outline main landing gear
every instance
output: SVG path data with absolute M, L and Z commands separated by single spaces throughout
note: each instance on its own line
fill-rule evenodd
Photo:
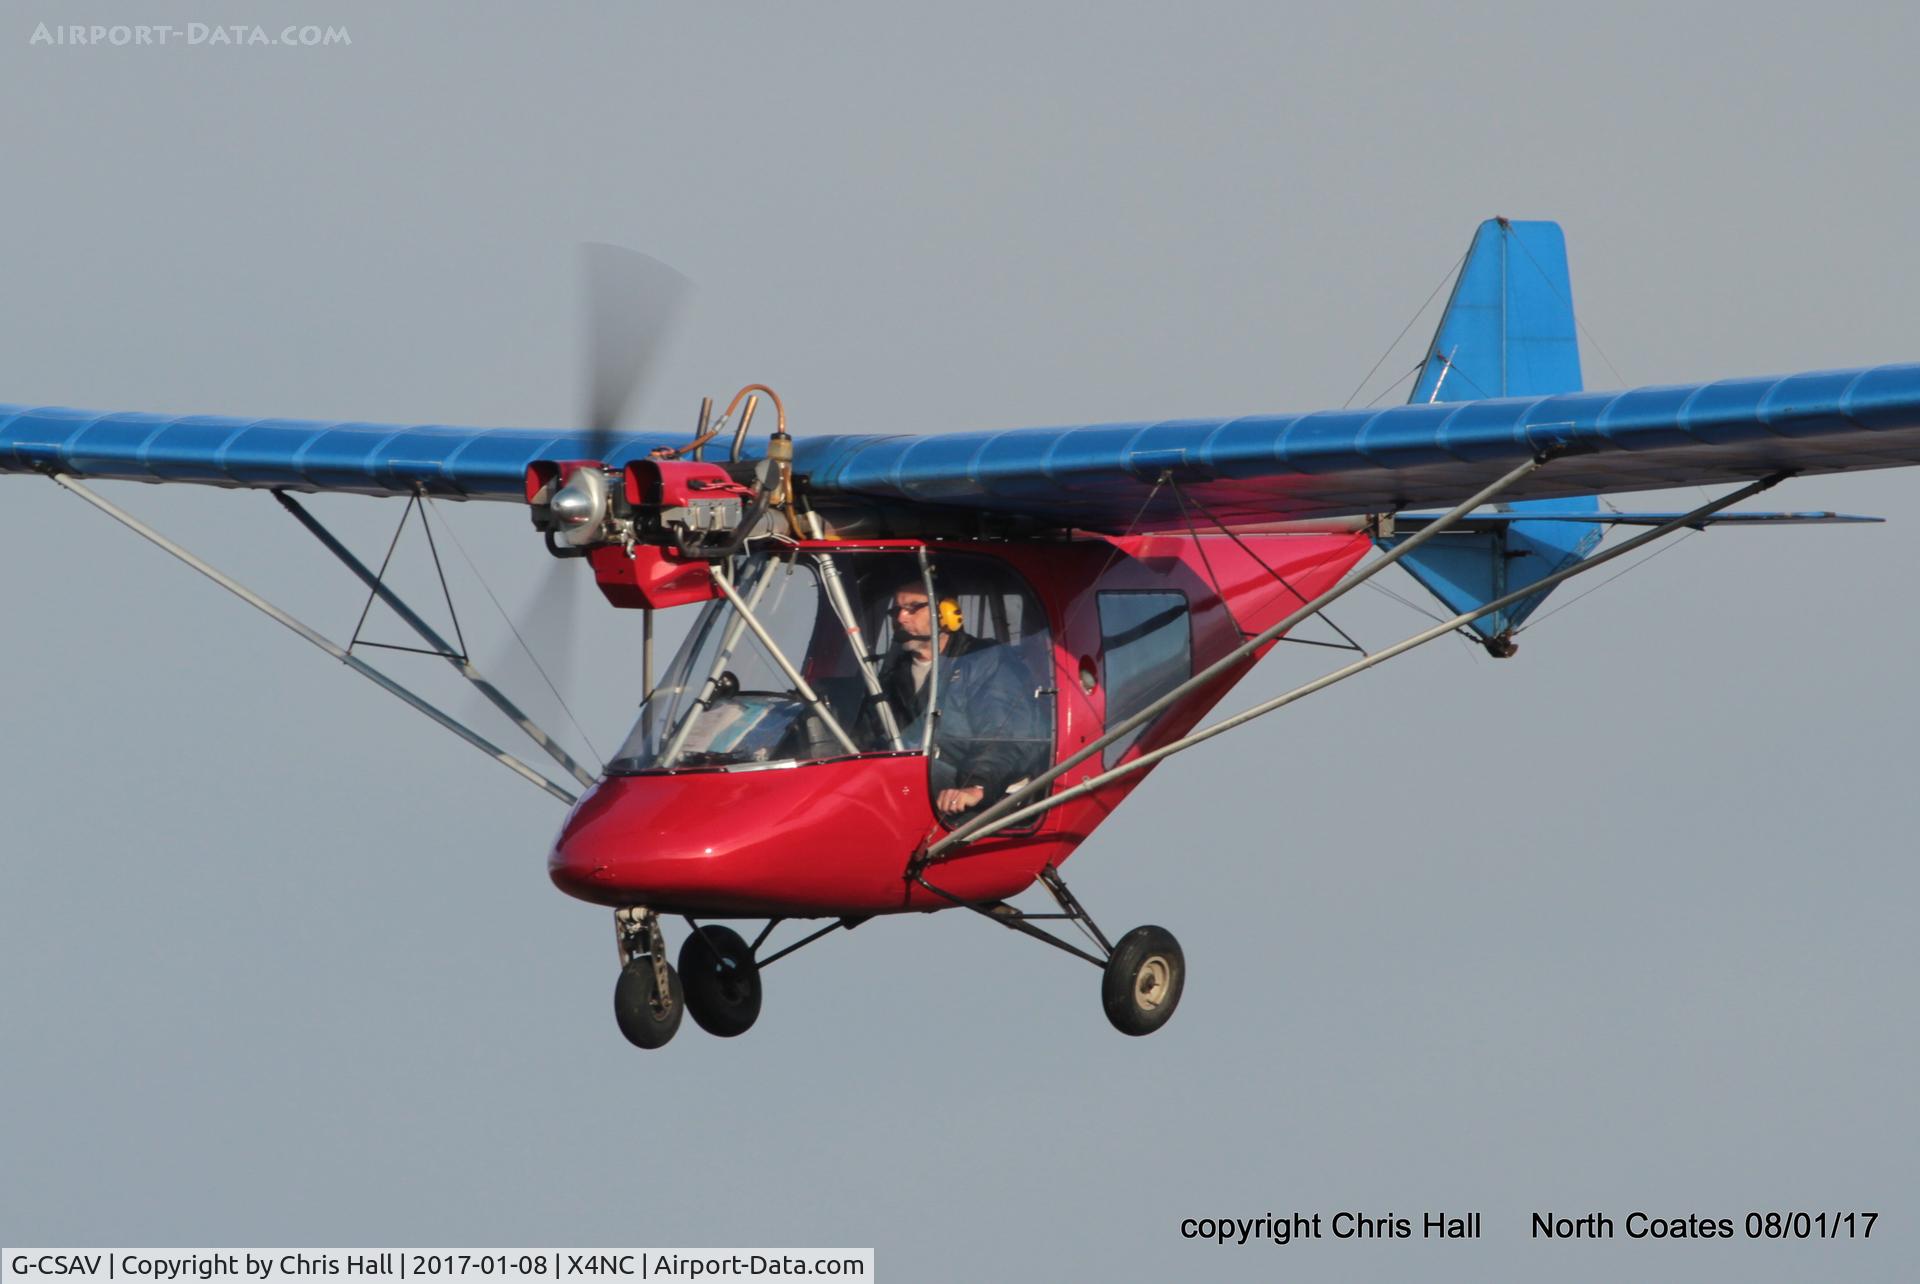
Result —
M 681 949 L 679 967 L 685 989 L 686 1006 L 698 1025 L 711 1034 L 728 1039 L 744 1033 L 755 1023 L 761 1009 L 762 989 L 759 971 L 750 946 L 737 934 L 727 927 L 708 925 L 699 927 L 688 936 Z
M 931 893 L 1102 968 L 1102 1006 L 1110 1023 L 1124 1035 L 1141 1036 L 1155 1032 L 1170 1020 L 1183 992 L 1185 972 L 1184 954 L 1176 938 L 1164 928 L 1149 925 L 1133 929 L 1112 945 L 1073 895 L 1052 865 L 1044 867 L 1038 876 L 1061 908 L 1059 913 L 1037 914 L 1026 912 L 1001 901 L 982 904 L 963 900 L 927 881 L 924 868 L 911 873 L 914 880 Z M 1072 922 L 1101 952 L 1098 956 L 1063 940 L 1034 923 L 1049 920 Z
M 1161 927 L 1148 925 L 1136 928 L 1123 937 L 1113 950 L 1103 970 L 1102 1003 L 1109 1021 L 1122 1033 L 1137 1037 L 1155 1032 L 1170 1019 L 1180 999 L 1184 983 L 1184 955 L 1175 937 Z
M 863 918 L 842 918 L 763 958 L 758 951 L 782 920 L 772 919 L 750 944 L 731 928 L 687 919 L 690 932 L 680 949 L 677 969 L 668 962 L 658 911 L 645 907 L 625 907 L 615 912 L 621 971 L 615 987 L 615 1016 L 622 1034 L 637 1047 L 654 1050 L 675 1036 L 685 1015 L 715 1037 L 735 1038 L 753 1027 L 762 1009 L 762 971 L 774 962 L 837 929 L 857 926 Z M 1159 926 L 1139 926 L 1111 944 L 1050 864 L 1038 876 L 1060 907 L 1060 913 L 1033 914 L 1000 901 L 977 903 L 963 900 L 927 881 L 924 869 L 911 876 L 933 894 L 1100 967 L 1102 1008 L 1111 1024 L 1124 1035 L 1141 1036 L 1155 1032 L 1170 1020 L 1184 991 L 1185 954 L 1172 934 Z M 1067 921 L 1079 928 L 1099 953 L 1080 948 L 1036 924 L 1046 921 Z

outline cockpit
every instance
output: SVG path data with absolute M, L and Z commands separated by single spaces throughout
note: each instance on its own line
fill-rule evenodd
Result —
M 996 798 L 1046 768 L 1052 750 L 1051 641 L 1045 611 L 1029 587 L 1005 562 L 977 555 L 889 551 L 795 550 L 734 558 L 717 578 L 722 595 L 704 606 L 607 770 L 622 775 L 670 771 L 767 769 L 862 755 L 926 754 L 935 798 L 950 789 L 975 802 Z

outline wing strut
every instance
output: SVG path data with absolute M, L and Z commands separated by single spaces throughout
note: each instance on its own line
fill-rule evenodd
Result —
M 487 699 L 584 786 L 591 787 L 597 779 L 501 691 L 477 671 L 467 657 L 451 648 L 445 639 L 412 609 L 330 532 L 308 510 L 284 490 L 274 490 L 274 496 L 286 510 L 382 600 Z
M 489 741 L 298 620 L 251 591 L 67 475 L 57 472 L 49 474 L 53 480 L 303 638 L 425 715 L 552 796 L 569 805 L 577 801 L 577 796 Z
M 913 863 L 910 874 L 957 846 L 1005 827 L 1001 820 L 1010 814 L 1038 814 L 1021 806 L 1042 795 L 1054 780 L 1158 715 L 1189 692 L 1213 680 L 1372 577 L 1540 468 L 1550 456 L 1544 453 L 1516 467 L 1356 573 L 1227 653 L 1219 660 L 1154 701 L 928 847 Z
M 1015 809 L 958 829 L 927 849 L 909 873 L 917 877 L 923 865 L 959 843 L 975 841 L 1095 791 L 1170 756 L 1323 689 L 1563 581 L 1590 570 L 1771 487 L 1792 474 L 1781 471 L 1750 484 L 1605 551 L 1451 619 L 1303 685 L 1043 799 Z M 1080 752 L 1095 752 L 1117 735 L 1111 730 Z M 1175 688 L 1174 695 L 1192 686 L 1192 679 Z M 1056 775 L 1077 759 L 1070 759 L 1050 774 Z M 1429 531 L 1447 523 L 1445 517 Z

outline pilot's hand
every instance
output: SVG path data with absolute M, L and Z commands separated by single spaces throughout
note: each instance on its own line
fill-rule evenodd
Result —
M 985 791 L 983 786 L 975 786 L 971 788 L 942 790 L 938 795 L 935 803 L 937 811 L 944 817 L 963 812 L 976 806 L 983 800 Z

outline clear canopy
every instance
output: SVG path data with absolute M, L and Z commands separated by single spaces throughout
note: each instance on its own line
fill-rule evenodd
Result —
M 954 554 L 930 568 L 912 554 L 885 552 L 801 552 L 736 558 L 727 579 L 732 594 L 705 605 L 608 769 L 616 773 L 686 769 L 750 769 L 872 753 L 926 753 L 936 789 L 977 787 L 996 796 L 1045 767 L 1051 746 L 1050 637 L 1044 612 L 1026 585 L 1004 563 Z

